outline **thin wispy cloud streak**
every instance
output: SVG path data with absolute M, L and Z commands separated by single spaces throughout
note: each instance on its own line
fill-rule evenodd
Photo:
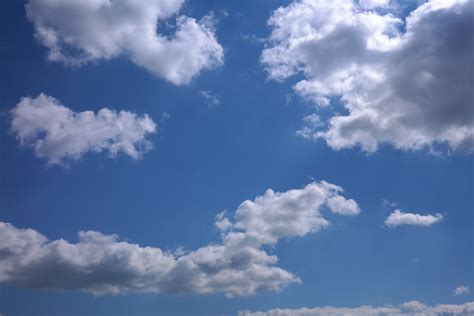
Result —
M 204 99 L 208 108 L 213 108 L 219 106 L 221 103 L 221 101 L 219 97 L 215 94 L 210 91 L 206 90 L 201 90 L 203 91 L 199 91 L 199 93 Z

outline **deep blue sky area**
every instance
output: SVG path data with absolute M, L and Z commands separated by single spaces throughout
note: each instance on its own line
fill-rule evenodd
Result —
M 356 200 L 361 210 L 359 217 L 344 217 L 326 214 L 331 223 L 329 228 L 303 237 L 282 240 L 268 252 L 279 256 L 278 266 L 296 274 L 304 282 L 290 285 L 279 292 L 265 292 L 247 297 L 228 298 L 223 295 L 124 294 L 99 296 L 73 291 L 23 288 L 0 282 L 0 314 L 6 315 L 234 315 L 240 310 L 265 310 L 279 307 L 294 308 L 305 306 L 349 306 L 395 304 L 416 300 L 429 304 L 448 303 L 459 304 L 473 299 L 473 294 L 454 296 L 452 291 L 462 283 L 474 289 L 473 253 L 474 161 L 472 154 L 432 155 L 426 150 L 402 151 L 386 145 L 369 155 L 357 148 L 334 151 L 323 140 L 310 141 L 296 135 L 302 124 L 302 117 L 310 112 L 307 102 L 293 93 L 292 86 L 301 78 L 297 76 L 283 82 L 270 81 L 259 59 L 264 45 L 255 39 L 270 35 L 266 22 L 272 10 L 289 3 L 285 1 L 187 1 L 180 13 L 199 18 L 212 10 L 218 19 L 216 34 L 225 54 L 223 67 L 203 72 L 188 85 L 177 86 L 153 75 L 124 58 L 95 62 L 76 69 L 46 60 L 46 49 L 34 39 L 32 25 L 25 16 L 24 2 L 11 0 L 0 4 L 0 157 L 0 221 L 8 222 L 19 228 L 33 228 L 51 240 L 62 239 L 77 243 L 77 231 L 92 230 L 118 235 L 128 242 L 172 251 L 182 247 L 193 250 L 219 240 L 219 233 L 214 226 L 214 216 L 226 209 L 231 214 L 242 201 L 261 195 L 269 188 L 279 192 L 302 187 L 314 180 L 323 180 L 342 186 L 346 197 Z M 30 148 L 21 147 L 10 130 L 11 110 L 24 96 L 35 97 L 41 93 L 53 96 L 74 111 L 98 110 L 104 107 L 149 115 L 158 125 L 158 131 L 150 137 L 154 147 L 137 161 L 123 154 L 111 159 L 104 153 L 88 153 L 68 168 L 47 165 L 44 159 L 37 159 Z M 393 229 L 385 226 L 384 221 L 393 209 L 384 200 L 396 203 L 398 208 L 408 212 L 444 214 L 442 223 L 424 228 L 404 226 Z M 222 102 L 211 109 L 201 94 L 203 90 L 213 92 Z

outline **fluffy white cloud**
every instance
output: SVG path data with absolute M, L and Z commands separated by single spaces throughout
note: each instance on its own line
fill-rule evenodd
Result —
M 167 252 L 155 247 L 145 247 L 122 241 L 115 235 L 106 235 L 95 231 L 79 232 L 79 242 L 71 243 L 62 239 L 51 241 L 33 229 L 19 229 L 7 223 L 0 223 L 0 282 L 7 282 L 24 287 L 80 290 L 97 294 L 139 292 L 204 294 L 220 292 L 230 296 L 250 295 L 260 291 L 276 291 L 291 283 L 300 282 L 299 278 L 290 272 L 275 266 L 278 259 L 275 255 L 269 255 L 262 246 L 276 244 L 280 239 L 301 236 L 317 231 L 329 224 L 320 212 L 331 198 L 341 197 L 341 188 L 325 182 L 307 184 L 304 188 L 280 193 L 269 190 L 262 196 L 258 196 L 254 201 L 244 201 L 237 209 L 232 219 L 227 218 L 224 212 L 216 216 L 216 225 L 221 232 L 221 241 L 190 252 Z M 342 212 L 342 214 L 353 214 L 353 212 Z M 351 201 L 349 208 L 354 208 Z
M 454 295 L 458 296 L 459 295 L 466 295 L 470 293 L 470 291 L 469 287 L 464 285 L 461 285 L 457 287 L 456 288 L 454 291 Z
M 360 213 L 360 210 L 357 204 L 354 200 L 350 199 L 348 200 L 341 196 L 337 195 L 330 198 L 329 198 L 327 202 L 330 209 L 335 213 L 345 215 L 356 215 Z
M 156 132 L 156 124 L 146 115 L 138 117 L 133 113 L 125 111 L 118 112 L 104 108 L 95 113 L 91 111 L 75 112 L 61 104 L 58 100 L 41 93 L 37 98 L 24 97 L 11 111 L 12 118 L 11 125 L 11 130 L 16 136 L 21 145 L 33 148 L 37 157 L 46 159 L 49 164 L 67 165 L 67 163 L 78 159 L 88 152 L 98 152 L 107 151 L 112 157 L 122 152 L 135 159 L 140 158 L 142 154 L 152 147 L 151 143 L 146 139 L 147 134 Z
M 262 59 L 270 79 L 281 81 L 291 76 L 302 73 L 306 77 L 293 87 L 297 93 L 316 105 L 316 110 L 341 102 L 344 111 L 334 110 L 331 117 L 323 124 L 307 124 L 298 134 L 310 139 L 324 139 L 330 147 L 336 150 L 358 146 L 366 152 L 375 152 L 381 143 L 388 143 L 400 149 L 413 150 L 427 147 L 435 151 L 438 144 L 446 144 L 451 150 L 470 151 L 474 150 L 474 71 L 472 66 L 474 5 L 472 1 L 462 0 L 434 0 L 422 4 L 407 17 L 405 21 L 389 10 L 388 1 L 351 1 L 298 0 L 274 11 L 268 22 L 272 30 L 267 47 L 262 51 Z M 382 6 L 384 10 L 372 10 Z
M 400 305 L 399 307 L 389 306 L 391 305 L 380 307 L 364 306 L 351 308 L 339 307 L 323 307 L 292 309 L 275 309 L 263 312 L 257 312 L 241 311 L 238 316 L 316 316 L 320 315 L 329 316 L 404 316 L 427 316 L 470 315 L 474 314 L 474 301 L 459 305 L 449 304 L 444 304 L 433 306 L 426 305 L 416 301 L 412 301 Z
M 402 225 L 428 226 L 430 226 L 443 220 L 443 216 L 438 213 L 434 215 L 429 214 L 425 215 L 422 215 L 414 213 L 407 213 L 400 211 L 402 210 L 397 209 L 390 214 L 385 221 L 385 225 L 390 227 L 394 227 Z
M 326 205 L 332 212 L 347 215 L 354 215 L 359 213 L 359 208 L 354 200 L 347 200 L 340 195 L 342 188 L 338 186 L 323 181 L 319 183 L 312 183 L 308 185 L 303 189 L 296 189 L 281 193 L 268 189 L 264 195 L 258 197 L 253 201 L 248 200 L 243 202 L 238 208 L 235 215 L 236 218 L 235 227 L 241 229 L 245 229 L 247 235 L 252 237 L 261 244 L 275 244 L 279 239 L 303 236 L 313 231 L 317 231 L 329 225 L 329 222 L 321 216 L 319 209 Z M 340 200 L 339 204 L 335 205 L 331 202 L 335 199 Z
M 185 0 L 150 0 L 145 2 L 132 0 L 117 1 L 101 0 L 71 0 L 67 1 L 47 0 L 29 0 L 26 6 L 27 16 L 34 26 L 35 36 L 48 50 L 48 59 L 75 66 L 98 60 L 106 60 L 120 56 L 127 56 L 131 61 L 156 75 L 179 85 L 188 83 L 203 70 L 215 68 L 223 63 L 223 49 L 216 39 L 212 14 L 204 17 L 200 21 L 184 16 L 177 17 L 173 36 L 166 36 L 167 20 L 175 17 Z

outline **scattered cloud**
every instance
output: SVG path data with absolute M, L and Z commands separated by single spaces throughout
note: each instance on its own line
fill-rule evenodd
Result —
M 276 9 L 267 22 L 272 31 L 261 58 L 271 80 L 281 81 L 298 74 L 304 74 L 305 78 L 294 85 L 294 91 L 316 106 L 314 111 L 341 103 L 345 111 L 333 111 L 332 115 L 323 126 L 307 124 L 299 134 L 308 139 L 323 139 L 334 150 L 357 147 L 368 153 L 376 152 L 380 144 L 387 143 L 401 150 L 415 150 L 428 147 L 433 154 L 440 145 L 450 150 L 468 152 L 474 150 L 474 69 L 471 65 L 474 42 L 472 23 L 474 16 L 474 7 L 471 1 L 461 0 L 436 0 L 424 2 L 405 19 L 397 16 L 397 10 L 391 10 L 390 1 L 379 0 L 365 1 L 350 1 L 295 0 L 290 5 Z
M 371 9 L 388 7 L 391 1 L 389 0 L 358 0 L 359 3 L 362 8 L 367 9 Z
M 305 124 L 305 126 L 299 130 L 298 130 L 296 134 L 303 137 L 304 138 L 311 138 L 313 133 L 314 129 L 323 127 L 325 125 L 324 124 L 320 118 L 320 116 L 316 114 L 311 114 L 304 117 L 303 120 Z
M 342 307 L 323 307 L 291 309 L 275 309 L 263 312 L 255 312 L 243 311 L 239 312 L 239 316 L 318 316 L 320 315 L 329 316 L 404 316 L 402 315 L 413 316 L 427 316 L 470 315 L 474 314 L 474 302 L 470 302 L 458 305 L 452 304 L 443 304 L 432 306 L 427 305 L 417 301 L 404 303 L 397 307 L 389 305 L 380 307 L 364 306 L 350 308 Z
M 454 291 L 454 295 L 458 296 L 461 295 L 466 295 L 470 293 L 470 291 L 469 287 L 464 285 L 461 285 L 457 287 L 456 288 Z
M 93 61 L 106 60 L 125 55 L 134 63 L 155 75 L 178 85 L 187 84 L 202 71 L 215 68 L 223 64 L 223 49 L 216 39 L 214 27 L 215 19 L 211 13 L 200 20 L 181 15 L 176 17 L 175 33 L 170 36 L 165 35 L 166 26 L 179 12 L 184 0 L 150 0 L 145 3 L 134 1 L 92 1 L 72 0 L 65 2 L 55 1 L 29 0 L 26 6 L 27 18 L 32 22 L 37 40 L 48 49 L 48 59 L 77 67 Z
M 214 94 L 210 91 L 202 90 L 203 91 L 199 91 L 199 93 L 204 99 L 206 103 L 208 108 L 213 108 L 219 106 L 221 102 L 220 98 L 216 95 Z
M 286 105 L 289 105 L 292 101 L 293 97 L 292 99 L 292 93 L 287 93 L 286 96 Z
M 118 235 L 107 235 L 93 231 L 79 232 L 79 241 L 75 244 L 62 239 L 50 241 L 42 234 L 32 229 L 19 229 L 8 223 L 0 223 L 0 282 L 8 282 L 21 287 L 86 291 L 98 295 L 113 293 L 146 292 L 179 294 L 184 293 L 204 294 L 209 293 L 225 293 L 228 297 L 249 295 L 262 291 L 278 291 L 288 284 L 301 282 L 297 276 L 275 265 L 278 257 L 267 253 L 263 246 L 274 246 L 282 239 L 303 236 L 320 230 L 330 224 L 321 214 L 321 210 L 326 207 L 336 213 L 353 215 L 359 212 L 354 200 L 346 200 L 341 196 L 342 188 L 323 181 L 310 183 L 303 188 L 279 193 L 269 189 L 261 196 L 242 202 L 235 212 L 233 218 L 228 218 L 224 212 L 217 215 L 215 223 L 221 234 L 220 243 L 213 243 L 193 251 L 180 250 L 173 253 L 154 247 L 145 247 L 119 240 Z M 328 201 L 337 200 L 335 207 Z
M 389 227 L 396 227 L 402 225 L 426 226 L 430 226 L 443 220 L 443 216 L 439 213 L 432 215 L 431 214 L 423 215 L 418 214 L 414 213 L 408 213 L 402 212 L 399 208 L 390 214 L 385 221 L 385 225 Z
M 134 159 L 139 159 L 144 153 L 152 148 L 152 143 L 146 139 L 147 135 L 155 132 L 157 127 L 151 118 L 146 114 L 140 117 L 131 112 L 125 111 L 116 112 L 105 107 L 96 113 L 91 111 L 75 112 L 63 105 L 53 97 L 41 94 L 35 98 L 27 97 L 22 97 L 20 101 L 11 111 L 12 118 L 11 125 L 11 132 L 15 135 L 21 146 L 32 147 L 37 158 L 43 158 L 51 165 L 60 165 L 67 166 L 69 162 L 77 160 L 88 152 L 108 152 L 109 156 L 113 157 L 122 152 Z
M 387 208 L 395 208 L 397 207 L 397 203 L 395 202 L 390 201 L 386 199 L 383 199 L 382 202 L 383 206 Z
M 171 115 L 169 113 L 165 112 L 163 112 L 161 116 L 161 122 L 163 123 L 169 119 L 170 117 L 171 119 Z
M 241 38 L 246 41 L 247 41 L 252 44 L 258 44 L 260 45 L 265 43 L 266 42 L 266 38 L 260 37 L 254 34 L 241 34 Z

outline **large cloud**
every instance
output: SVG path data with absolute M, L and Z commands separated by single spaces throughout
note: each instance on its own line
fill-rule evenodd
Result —
M 433 215 L 429 214 L 423 215 L 415 213 L 407 213 L 400 211 L 402 210 L 397 209 L 390 214 L 385 221 L 385 225 L 389 227 L 394 227 L 402 225 L 425 226 L 430 226 L 443 220 L 443 216 L 438 213 Z
M 275 309 L 263 312 L 257 312 L 241 311 L 238 316 L 326 316 L 405 316 L 425 316 L 472 315 L 474 312 L 474 302 L 470 302 L 458 305 L 452 304 L 442 304 L 434 306 L 430 306 L 417 301 L 412 301 L 404 303 L 397 307 L 391 306 L 390 305 L 381 307 L 363 306 L 350 308 L 342 307 L 323 307 L 291 309 Z
M 47 0 L 29 0 L 26 6 L 27 16 L 34 26 L 35 36 L 48 50 L 48 59 L 76 66 L 97 60 L 106 60 L 120 56 L 128 56 L 130 60 L 154 74 L 178 85 L 186 84 L 203 70 L 215 68 L 223 63 L 223 49 L 216 39 L 214 31 L 214 20 L 211 14 L 197 21 L 193 18 L 182 16 L 176 17 L 176 28 L 173 36 L 164 35 L 167 19 L 174 18 L 185 0 L 156 0 L 142 1 L 128 0 L 120 1 L 98 0 L 71 0 L 67 1 Z
M 262 248 L 266 245 L 275 245 L 280 239 L 301 236 L 320 230 L 330 223 L 319 213 L 324 208 L 331 210 L 329 202 L 333 197 L 345 201 L 348 209 L 341 214 L 358 214 L 359 210 L 354 200 L 346 200 L 340 195 L 342 188 L 325 182 L 312 183 L 301 189 L 278 193 L 269 190 L 262 196 L 257 197 L 254 201 L 244 201 L 237 209 L 234 217 L 229 220 L 223 212 L 216 217 L 216 225 L 221 233 L 221 241 L 190 252 L 173 253 L 152 247 L 145 247 L 122 241 L 115 235 L 105 235 L 96 231 L 79 232 L 79 242 L 71 243 L 62 239 L 51 241 L 37 231 L 30 229 L 19 229 L 8 223 L 0 223 L 0 281 L 7 282 L 23 287 L 80 290 L 97 294 L 139 292 L 174 293 L 193 293 L 200 294 L 221 292 L 229 296 L 250 295 L 260 291 L 279 290 L 286 285 L 301 281 L 296 275 L 274 265 L 278 259 L 275 255 L 270 255 Z
M 135 159 L 140 158 L 142 154 L 151 148 L 151 144 L 146 138 L 147 134 L 156 132 L 156 124 L 146 115 L 139 117 L 133 113 L 125 111 L 118 112 L 104 108 L 95 113 L 91 111 L 75 112 L 61 104 L 58 100 L 41 93 L 37 98 L 24 97 L 11 111 L 12 117 L 11 130 L 16 136 L 21 145 L 33 148 L 36 156 L 47 160 L 48 164 L 66 165 L 71 161 L 81 158 L 85 153 L 107 151 L 111 157 L 123 153 Z
M 404 150 L 413 150 L 427 147 L 436 151 L 439 144 L 445 144 L 450 150 L 469 151 L 474 150 L 474 102 L 473 37 L 474 2 L 465 0 L 435 0 L 422 4 L 404 20 L 396 16 L 396 7 L 387 1 L 340 1 L 300 0 L 275 10 L 268 22 L 272 30 L 268 45 L 262 53 L 262 60 L 268 72 L 269 78 L 281 81 L 299 73 L 306 77 L 294 86 L 295 91 L 309 101 L 316 104 L 316 109 L 327 108 L 339 102 L 343 105 L 343 110 L 333 110 L 330 118 L 323 124 L 314 124 L 314 114 L 299 134 L 311 139 L 324 139 L 330 147 L 336 150 L 358 146 L 366 152 L 375 152 L 380 144 L 387 143 Z

